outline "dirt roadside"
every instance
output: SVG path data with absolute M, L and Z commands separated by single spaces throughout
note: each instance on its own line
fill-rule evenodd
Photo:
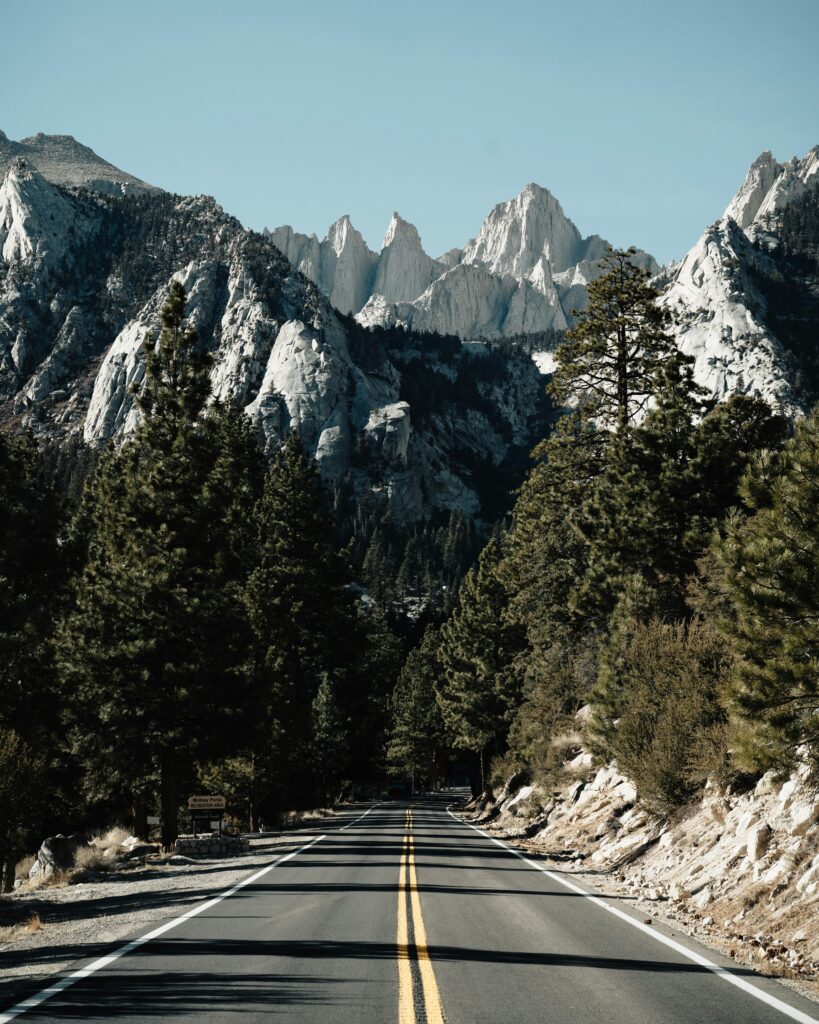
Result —
M 181 915 L 202 901 L 219 894 L 250 873 L 299 848 L 312 837 L 339 826 L 334 815 L 283 833 L 269 834 L 251 839 L 250 853 L 240 856 L 206 860 L 149 864 L 97 876 L 94 880 L 30 891 L 20 891 L 3 898 L 0 913 L 6 921 L 25 921 L 36 915 L 42 927 L 25 933 L 16 928 L 12 941 L 0 941 L 0 1007 L 9 1005 L 22 992 L 79 962 L 110 952 L 113 944 L 130 937 L 171 916 Z

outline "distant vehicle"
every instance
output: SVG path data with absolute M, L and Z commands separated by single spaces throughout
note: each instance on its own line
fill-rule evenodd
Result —
M 395 779 L 388 782 L 387 793 L 387 799 L 407 799 L 410 795 L 410 788 L 406 781 L 401 779 Z

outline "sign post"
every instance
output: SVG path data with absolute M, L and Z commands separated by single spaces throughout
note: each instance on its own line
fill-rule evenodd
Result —
M 210 823 L 212 819 L 217 818 L 219 835 L 222 835 L 222 821 L 226 806 L 226 800 L 224 796 L 202 795 L 204 796 L 191 796 L 188 801 L 188 807 L 193 823 L 194 837 L 197 837 L 197 823 L 204 821 Z

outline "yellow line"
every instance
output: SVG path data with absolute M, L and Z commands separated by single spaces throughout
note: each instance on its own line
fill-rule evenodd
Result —
M 397 957 L 399 981 L 398 1012 L 399 1024 L 416 1024 L 412 986 L 412 979 L 408 932 L 406 893 L 408 836 L 404 836 L 400 866 L 398 901 L 397 942 Z
M 417 884 L 414 850 L 414 838 L 410 834 L 409 841 L 409 882 L 414 928 L 414 937 L 422 983 L 427 1024 L 446 1024 L 441 1000 L 428 948 Z

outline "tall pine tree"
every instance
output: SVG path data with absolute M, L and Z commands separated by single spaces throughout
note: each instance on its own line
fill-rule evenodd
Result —
M 48 810 L 41 796 L 48 785 L 56 795 L 61 750 L 58 694 L 51 647 L 52 624 L 61 590 L 63 558 L 58 544 L 59 504 L 55 490 L 33 439 L 0 433 L 0 882 L 4 891 L 10 889 L 14 880 L 14 866 L 43 823 Z
M 753 733 L 753 757 L 759 767 L 787 767 L 795 761 L 797 747 L 804 745 L 815 772 L 819 777 L 819 517 L 819 411 L 815 410 L 796 426 L 795 433 L 778 458 L 762 457 L 744 479 L 742 493 L 747 508 L 754 513 L 749 520 L 734 515 L 717 550 L 734 613 L 726 619 L 725 626 L 736 656 L 732 693 L 733 707 L 748 721 Z
M 205 760 L 231 747 L 240 735 L 247 701 L 246 673 L 248 636 L 240 598 L 242 542 L 236 540 L 237 502 L 245 504 L 244 517 L 249 517 L 252 485 L 245 485 L 229 443 L 219 443 L 224 431 L 203 419 L 209 392 L 208 361 L 193 331 L 185 326 L 185 292 L 175 281 L 163 310 L 161 338 L 147 350 L 145 381 L 136 398 L 143 417 L 132 439 L 106 452 L 85 492 L 77 526 L 85 532 L 85 558 L 74 587 L 74 606 L 62 622 L 59 649 L 63 677 L 75 696 L 72 734 L 77 755 L 84 763 L 89 797 L 133 805 L 136 829 L 144 831 L 146 806 L 160 795 L 163 841 L 169 845 L 176 837 L 181 788 L 192 783 L 195 760 Z
M 658 304 L 659 292 L 649 283 L 649 273 L 635 263 L 636 249 L 612 251 L 603 261 L 605 273 L 588 287 L 589 303 L 557 351 L 557 367 L 551 386 L 552 395 L 563 405 L 578 403 L 584 414 L 609 428 L 626 429 L 647 409 L 657 389 L 658 369 L 683 359 L 670 332 L 672 321 L 669 311 Z
M 331 693 L 338 721 L 346 721 L 361 702 L 363 640 L 361 624 L 346 565 L 334 549 L 332 525 L 314 461 L 307 459 L 297 433 L 291 433 L 271 464 L 257 514 L 259 562 L 250 577 L 245 597 L 253 633 L 252 669 L 256 687 L 264 696 L 265 737 L 257 756 L 266 763 L 272 781 L 266 812 L 273 813 L 285 799 L 303 805 L 312 799 L 318 787 L 337 781 L 344 765 L 337 765 L 333 774 L 323 761 L 320 781 L 311 767 L 312 727 L 320 685 L 325 684 L 324 704 Z
M 444 671 L 438 690 L 438 700 L 453 747 L 475 753 L 480 760 L 481 788 L 485 785 L 489 756 L 505 751 L 509 726 L 520 700 L 519 680 L 513 669 L 514 660 L 523 645 L 524 637 L 522 628 L 507 617 L 508 595 L 498 572 L 502 549 L 500 537 L 494 535 L 481 554 L 478 563 L 466 576 L 459 592 L 457 607 L 442 629 L 438 656 Z
M 444 723 L 436 697 L 436 689 L 443 671 L 437 655 L 440 638 L 437 630 L 431 627 L 426 631 L 420 644 L 409 653 L 391 697 L 391 726 L 387 752 L 388 763 L 394 770 L 410 779 L 412 787 L 423 781 L 439 784 L 445 778 L 447 744 Z

